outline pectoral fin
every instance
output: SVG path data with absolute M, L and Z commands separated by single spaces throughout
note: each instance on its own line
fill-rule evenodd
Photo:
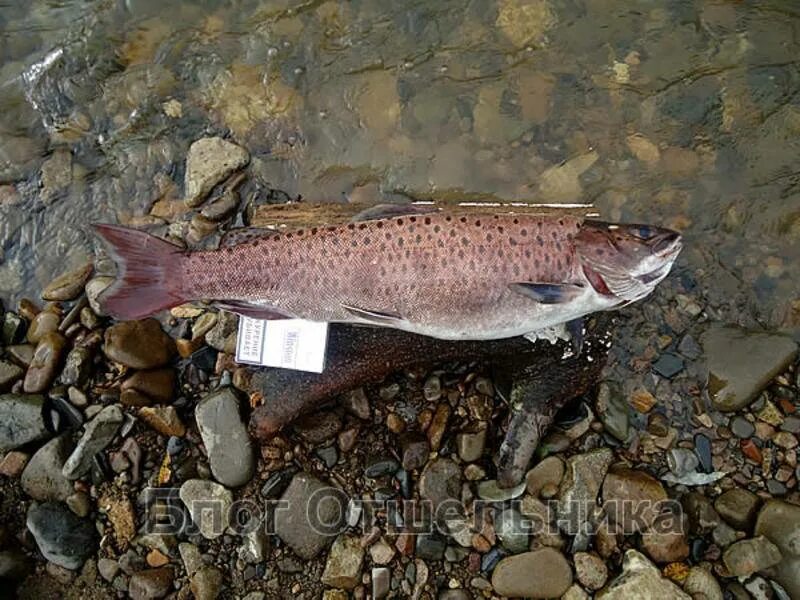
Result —
M 395 204 L 384 203 L 369 207 L 363 210 L 352 217 L 351 222 L 357 222 L 375 220 L 398 217 L 410 215 L 420 215 L 438 212 L 438 208 L 433 205 Z
M 584 327 L 583 318 L 578 318 L 567 322 L 565 326 L 568 333 L 569 333 L 572 346 L 576 356 L 580 356 L 584 341 Z
M 404 320 L 398 314 L 363 309 L 348 305 L 342 304 L 342 307 L 352 315 L 360 319 L 371 323 L 377 325 L 392 327 L 398 327 Z
M 542 304 L 560 304 L 567 303 L 577 298 L 584 290 L 584 286 L 581 284 L 564 283 L 566 284 L 543 283 L 521 282 L 519 283 L 512 283 L 509 287 L 514 291 L 522 294 Z

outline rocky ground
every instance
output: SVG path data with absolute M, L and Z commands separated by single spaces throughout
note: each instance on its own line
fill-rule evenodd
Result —
M 398 598 L 597 597 L 800 598 L 800 495 L 797 488 L 800 388 L 796 344 L 788 338 L 715 324 L 724 319 L 685 281 L 669 280 L 651 300 L 626 312 L 606 374 L 593 393 L 566 406 L 540 448 L 523 483 L 509 490 L 496 486 L 494 460 L 509 409 L 480 365 L 431 365 L 431 371 L 398 373 L 379 385 L 353 390 L 258 448 L 247 434 L 247 417 L 257 400 L 236 390 L 238 368 L 233 359 L 235 320 L 202 306 L 181 306 L 160 320 L 115 323 L 102 315 L 95 298 L 110 280 L 86 266 L 51 282 L 38 301 L 24 301 L 2 313 L 0 344 L 0 572 L 5 596 L 87 598 Z M 244 150 L 218 138 L 195 143 L 186 164 L 187 201 L 157 202 L 153 210 L 176 220 L 167 234 L 193 246 L 233 219 L 239 204 L 235 171 L 248 162 Z

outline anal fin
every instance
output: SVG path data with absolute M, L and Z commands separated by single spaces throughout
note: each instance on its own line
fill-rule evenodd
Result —
M 397 327 L 404 320 L 399 315 L 392 313 L 363 309 L 350 305 L 342 304 L 341 306 L 352 315 L 363 320 L 377 325 L 393 327 Z
M 273 307 L 263 304 L 254 303 L 243 301 L 228 300 L 224 301 L 216 301 L 213 303 L 217 308 L 255 319 L 266 320 L 274 320 L 291 318 L 291 316 L 281 312 Z

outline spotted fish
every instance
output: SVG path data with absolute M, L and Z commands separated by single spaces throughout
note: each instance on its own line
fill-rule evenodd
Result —
M 208 251 L 187 251 L 146 233 L 114 225 L 95 225 L 96 232 L 105 240 L 118 267 L 117 280 L 100 298 L 104 311 L 119 319 L 138 319 L 188 301 L 205 299 L 236 313 L 264 319 L 295 317 L 318 321 L 372 324 L 448 340 L 488 340 L 529 334 L 533 338 L 594 312 L 613 309 L 646 297 L 668 273 L 682 246 L 679 233 L 654 226 L 613 224 L 567 216 L 479 214 L 465 215 L 432 212 L 399 215 L 334 226 L 314 227 L 248 239 L 242 243 Z

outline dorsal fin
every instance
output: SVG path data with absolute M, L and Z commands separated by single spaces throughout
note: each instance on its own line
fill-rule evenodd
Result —
M 375 220 L 405 216 L 410 215 L 419 215 L 430 214 L 438 211 L 437 207 L 433 205 L 395 204 L 384 203 L 369 207 L 361 211 L 352 217 L 351 222 L 355 222 Z

